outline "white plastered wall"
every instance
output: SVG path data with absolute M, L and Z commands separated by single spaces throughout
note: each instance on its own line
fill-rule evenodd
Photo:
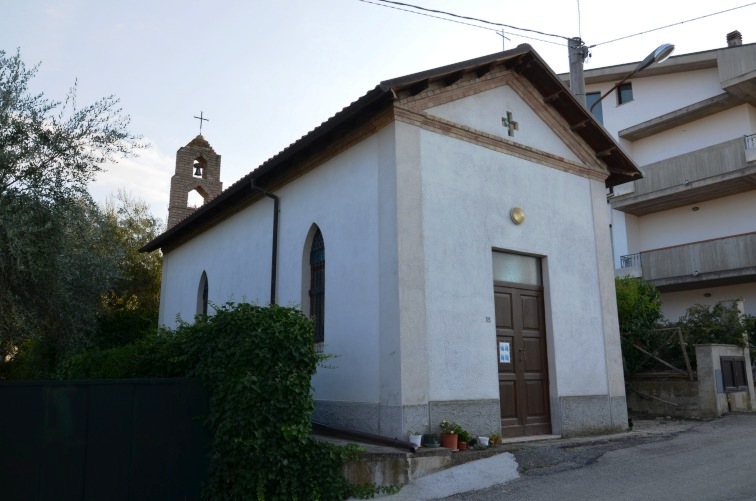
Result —
M 319 369 L 313 380 L 316 399 L 378 403 L 381 397 L 381 384 L 398 386 L 398 381 L 381 381 L 380 350 L 392 349 L 398 359 L 397 347 L 380 347 L 379 332 L 383 331 L 389 340 L 398 338 L 396 306 L 396 238 L 394 228 L 395 209 L 391 208 L 391 193 L 395 191 L 392 171 L 394 165 L 393 124 L 283 187 L 275 194 L 280 197 L 277 301 L 282 305 L 300 305 L 303 293 L 302 274 L 305 240 L 313 224 L 317 224 L 324 237 L 326 261 L 325 351 L 337 356 L 329 362 L 333 369 Z M 207 271 L 210 302 L 240 301 L 244 298 L 264 304 L 269 301 L 273 201 L 264 198 L 167 254 L 164 259 L 164 289 L 161 305 L 161 322 L 171 326 L 176 313 L 188 321 L 194 317 L 199 280 L 203 269 Z M 383 197 L 389 199 L 386 208 L 378 206 Z
M 578 157 L 557 136 L 554 132 L 518 94 L 510 86 L 502 86 L 425 110 L 429 114 L 500 137 L 554 154 L 570 160 L 578 162 Z M 507 117 L 507 112 L 512 113 L 512 120 L 517 122 L 518 128 L 525 132 L 514 131 L 514 136 L 508 136 L 508 128 L 502 125 L 502 118 Z
M 751 119 L 753 108 L 746 103 L 710 116 L 673 128 L 634 142 L 629 150 L 632 158 L 638 165 L 643 166 L 693 151 L 716 145 L 748 134 L 752 134 L 754 129 L 751 124 Z
M 192 322 L 197 311 L 197 298 L 202 271 L 206 271 L 208 280 L 208 299 L 210 303 L 221 305 L 230 300 L 267 304 L 270 294 L 270 261 L 272 214 L 272 202 L 266 199 L 225 220 L 203 234 L 185 243 L 179 248 L 164 254 L 159 321 L 161 325 L 174 327 L 178 316 L 184 321 Z M 253 228 L 267 228 L 261 232 L 249 231 Z M 207 313 L 213 312 L 211 304 Z
M 706 99 L 723 93 L 716 67 L 686 72 L 645 77 L 641 74 L 630 80 L 633 91 L 633 100 L 618 106 L 616 92 L 606 97 L 601 103 L 605 128 L 616 138 L 618 131 Z M 597 92 L 603 94 L 611 89 L 615 82 L 608 82 L 599 84 L 590 84 L 586 86 L 586 93 Z
M 400 143 L 398 151 L 418 149 L 422 172 L 422 231 L 425 256 L 424 273 L 429 399 L 435 401 L 499 398 L 495 335 L 492 264 L 493 248 L 542 256 L 545 275 L 545 302 L 552 397 L 608 394 L 607 355 L 598 262 L 594 215 L 595 202 L 599 203 L 599 212 L 606 214 L 603 185 L 592 191 L 591 185 L 600 183 L 427 131 L 397 134 L 413 140 Z M 509 212 L 516 205 L 525 211 L 525 223 L 518 227 L 511 222 Z M 604 291 L 613 294 L 613 275 L 608 257 Z M 604 217 L 607 231 L 600 237 L 609 254 L 608 217 Z M 414 127 L 399 123 L 398 129 Z M 400 252 L 400 261 L 407 256 Z
M 662 312 L 667 320 L 675 322 L 683 316 L 688 308 L 696 304 L 713 305 L 719 302 L 743 299 L 744 313 L 756 316 L 756 284 L 750 283 L 715 287 L 703 287 L 698 289 L 678 292 L 668 292 L 662 294 Z
M 752 232 L 756 230 L 756 192 L 751 191 L 743 193 L 655 213 L 637 218 L 640 238 L 638 250 L 644 251 Z

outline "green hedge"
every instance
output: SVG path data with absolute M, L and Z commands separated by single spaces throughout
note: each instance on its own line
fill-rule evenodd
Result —
M 341 467 L 344 461 L 355 458 L 358 451 L 357 447 L 339 447 L 315 441 L 311 436 L 311 415 L 314 405 L 311 393 L 311 379 L 323 357 L 314 351 L 312 322 L 297 309 L 274 306 L 265 307 L 230 303 L 216 309 L 214 316 L 198 317 L 194 324 L 182 324 L 175 330 L 162 330 L 156 335 L 113 349 L 86 352 L 69 358 L 61 365 L 60 376 L 67 379 L 190 376 L 202 378 L 209 392 L 211 408 L 206 422 L 213 435 L 206 497 L 214 500 L 343 499 L 355 493 L 370 496 L 374 490 L 350 485 L 343 477 Z

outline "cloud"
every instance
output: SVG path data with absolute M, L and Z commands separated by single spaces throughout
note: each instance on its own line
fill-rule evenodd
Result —
M 95 201 L 103 204 L 107 197 L 116 193 L 119 189 L 123 189 L 134 197 L 142 200 L 150 206 L 151 211 L 156 217 L 165 220 L 167 216 L 170 184 L 170 180 L 174 170 L 174 160 L 171 156 L 164 154 L 154 146 L 142 151 L 139 157 L 135 158 L 122 159 L 117 163 L 106 165 L 103 170 L 89 186 L 89 191 Z

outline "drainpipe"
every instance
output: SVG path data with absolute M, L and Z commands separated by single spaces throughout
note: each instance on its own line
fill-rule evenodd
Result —
M 272 241 L 271 276 L 271 281 L 270 304 L 275 306 L 276 302 L 276 287 L 277 277 L 276 279 L 277 261 L 278 233 L 279 198 L 277 196 L 261 188 L 255 184 L 257 180 L 253 179 L 251 181 L 251 188 L 254 190 L 259 191 L 264 195 L 274 200 L 273 228 Z
M 412 443 L 397 439 L 360 431 L 338 428 L 311 420 L 313 432 L 326 436 L 336 437 L 334 438 L 357 440 L 365 442 L 406 449 L 416 452 L 419 447 Z

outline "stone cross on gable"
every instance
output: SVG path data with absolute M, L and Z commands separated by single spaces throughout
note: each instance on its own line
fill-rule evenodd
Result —
M 202 110 L 199 117 L 195 116 L 193 117 L 195 118 L 199 120 L 200 120 L 200 136 L 202 133 L 202 122 L 205 121 L 209 121 L 209 119 L 203 118 L 203 113 Z
M 502 117 L 502 125 L 508 129 L 508 136 L 514 136 L 514 131 L 519 129 L 518 122 L 512 119 L 512 112 L 508 111 L 506 113 L 506 117 Z

